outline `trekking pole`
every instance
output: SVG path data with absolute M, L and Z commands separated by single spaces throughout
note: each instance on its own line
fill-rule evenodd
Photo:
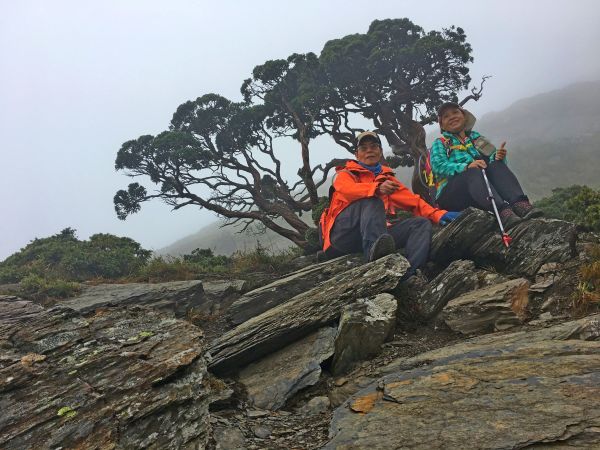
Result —
M 481 169 L 488 193 L 488 198 L 491 202 L 502 236 L 502 240 L 504 245 L 508 248 L 512 240 L 512 239 L 507 233 L 504 229 L 495 201 L 486 173 L 485 169 Z

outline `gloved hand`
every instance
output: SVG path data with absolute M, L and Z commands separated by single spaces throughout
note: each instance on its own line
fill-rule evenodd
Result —
M 442 216 L 439 222 L 441 226 L 446 226 L 460 216 L 461 212 L 452 211 L 448 211 L 447 213 Z

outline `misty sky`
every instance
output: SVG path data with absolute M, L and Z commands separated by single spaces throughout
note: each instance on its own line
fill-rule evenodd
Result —
M 284 58 L 295 52 L 319 52 L 327 40 L 366 31 L 372 19 L 407 17 L 428 31 L 454 25 L 463 27 L 473 48 L 474 63 L 470 66 L 473 81 L 485 74 L 494 76 L 486 84 L 484 99 L 468 108 L 479 115 L 506 107 L 518 99 L 580 81 L 600 79 L 600 2 L 591 0 L 552 1 L 389 1 L 256 1 L 109 0 L 95 1 L 1 0 L 0 5 L 0 200 L 0 261 L 35 238 L 49 236 L 68 226 L 76 228 L 81 239 L 101 231 L 134 238 L 150 249 L 161 248 L 215 220 L 213 213 L 187 208 L 174 212 L 158 200 L 143 205 L 141 212 L 119 222 L 114 212 L 112 197 L 132 180 L 113 170 L 116 153 L 124 141 L 165 130 L 177 105 L 211 91 L 239 101 L 239 88 L 255 66 L 271 59 Z M 323 159 L 348 155 L 333 144 L 318 145 Z

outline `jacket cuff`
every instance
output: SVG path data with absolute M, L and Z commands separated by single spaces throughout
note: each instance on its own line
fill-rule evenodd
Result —
M 441 219 L 448 211 L 444 210 L 438 210 L 434 213 L 433 218 L 433 220 L 437 225 Z

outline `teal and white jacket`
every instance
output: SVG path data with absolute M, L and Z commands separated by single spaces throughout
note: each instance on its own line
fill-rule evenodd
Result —
M 435 179 L 436 195 L 438 199 L 449 178 L 465 171 L 470 163 L 484 155 L 477 149 L 474 143 L 482 135 L 475 131 L 469 131 L 463 143 L 458 136 L 452 133 L 444 131 L 441 138 L 436 139 L 433 144 L 430 153 L 431 169 Z M 495 161 L 495 149 L 489 156 L 489 161 Z M 443 139 L 447 142 L 445 146 Z M 506 163 L 506 157 L 503 161 Z

